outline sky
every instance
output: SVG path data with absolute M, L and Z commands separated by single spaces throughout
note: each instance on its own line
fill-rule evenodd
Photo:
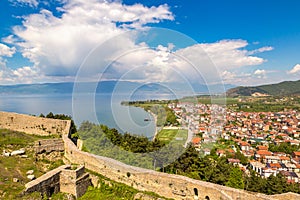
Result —
M 0 85 L 33 83 L 105 80 L 124 80 L 142 82 L 179 82 L 215 84 L 222 83 L 237 85 L 258 85 L 300 79 L 300 1 L 296 0 L 189 0 L 122 0 L 1 0 L 0 5 Z

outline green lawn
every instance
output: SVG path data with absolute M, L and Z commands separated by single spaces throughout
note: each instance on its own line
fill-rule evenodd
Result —
M 184 144 L 187 138 L 188 131 L 187 130 L 175 129 L 163 129 L 157 134 L 156 138 L 166 144 L 170 143 L 171 141 L 173 142 L 180 143 Z M 177 139 L 175 138 L 180 139 L 182 138 L 182 140 L 175 140 Z
M 23 133 L 15 131 L 11 131 L 6 129 L 0 129 L 0 149 L 1 151 L 3 147 L 9 145 L 13 146 L 15 148 L 22 148 L 32 143 L 37 140 L 42 139 L 53 138 L 50 136 L 44 136 L 30 135 Z

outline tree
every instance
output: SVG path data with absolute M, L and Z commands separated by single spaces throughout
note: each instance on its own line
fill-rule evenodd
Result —
M 291 154 L 293 152 L 298 150 L 298 146 L 296 145 L 291 145 L 290 143 L 284 142 L 282 143 L 281 143 L 278 145 L 270 144 L 269 146 L 269 150 L 272 152 L 283 152 L 287 154 Z
M 226 182 L 226 186 L 227 186 L 239 189 L 244 189 L 244 187 L 243 172 L 238 168 L 236 167 L 232 169 L 231 170 L 228 181 Z
M 288 191 L 288 188 L 287 181 L 284 176 L 280 173 L 275 176 L 273 174 L 267 178 L 267 182 L 266 187 L 264 192 L 267 194 L 271 195 L 274 194 L 280 194 Z
M 217 183 L 215 184 L 225 185 L 229 178 L 231 169 L 234 167 L 228 163 L 227 158 L 223 157 L 220 157 L 216 162 L 212 162 L 215 163 L 210 167 L 213 167 L 214 171 L 211 178 L 210 182 Z
M 267 180 L 262 178 L 256 174 L 256 172 L 252 170 L 250 170 L 250 175 L 249 177 L 245 177 L 245 181 L 244 179 L 245 184 L 244 189 L 248 191 L 257 192 L 264 192 L 264 188 L 265 190 Z
M 235 158 L 240 160 L 241 164 L 246 165 L 248 164 L 248 158 L 245 156 L 238 150 L 235 155 Z
M 54 118 L 54 114 L 51 112 L 49 112 L 46 116 L 46 118 Z

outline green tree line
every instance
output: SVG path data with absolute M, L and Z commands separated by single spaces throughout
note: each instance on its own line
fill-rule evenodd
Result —
M 116 129 L 111 129 L 104 125 L 96 125 L 89 122 L 83 122 L 78 132 L 80 137 L 84 142 L 84 148 L 88 151 L 95 154 L 110 157 L 128 164 L 151 169 L 155 169 L 167 173 L 183 175 L 191 178 L 205 181 L 240 189 L 268 194 L 277 194 L 287 192 L 293 192 L 300 193 L 299 183 L 288 183 L 286 179 L 280 174 L 266 178 L 259 177 L 255 172 L 250 170 L 250 174 L 246 175 L 240 168 L 228 162 L 228 157 L 223 156 L 219 157 L 213 154 L 201 158 L 194 147 L 190 146 L 183 151 L 182 146 L 178 145 L 173 145 L 165 146 L 158 140 L 151 141 L 147 138 L 142 136 L 131 135 L 127 133 L 123 134 L 119 133 Z M 249 161 L 239 151 L 234 158 L 240 159 L 245 165 Z M 178 154 L 176 153 L 181 153 L 179 157 L 173 156 Z M 158 149 L 163 149 L 161 152 L 157 153 Z
M 155 139 L 153 141 L 143 136 L 133 135 L 127 133 L 121 134 L 115 129 L 111 129 L 104 125 L 97 125 L 86 121 L 82 123 L 79 129 L 78 134 L 80 138 L 84 141 L 84 150 L 88 151 L 95 154 L 113 158 L 122 162 L 132 165 L 145 168 L 152 169 L 163 168 L 165 163 L 169 163 L 177 158 L 175 157 L 180 154 L 183 150 L 183 145 L 175 142 L 173 144 L 172 142 L 167 145 L 160 141 Z

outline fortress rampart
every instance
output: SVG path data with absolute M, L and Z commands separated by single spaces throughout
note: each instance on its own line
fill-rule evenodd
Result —
M 53 151 L 59 151 L 63 152 L 64 150 L 64 141 L 60 138 L 54 138 L 56 139 L 51 139 L 39 140 L 35 142 L 33 147 L 36 154 L 37 153 L 41 153 L 46 152 L 44 153 L 49 153 Z
M 224 200 L 228 199 L 243 200 L 283 200 L 288 199 L 293 200 L 300 199 L 300 195 L 292 193 L 271 196 L 258 193 L 253 193 L 249 192 L 202 181 L 192 179 L 182 176 L 163 173 L 141 168 L 130 166 L 110 158 L 99 156 L 85 152 L 80 151 L 66 135 L 63 135 L 63 139 L 65 143 L 65 157 L 73 163 L 82 164 L 88 169 L 103 175 L 115 181 L 123 183 L 142 191 L 151 191 L 169 198 L 191 200 L 197 199 Z
M 23 114 L 12 113 L 8 112 L 0 112 L 0 127 L 3 128 L 16 131 L 23 132 L 30 134 L 45 136 L 54 135 L 58 135 L 69 134 L 70 127 L 71 125 L 71 121 L 69 120 L 61 120 L 31 116 Z
M 62 170 L 71 166 L 63 165 L 65 166 L 61 166 L 53 170 L 34 180 L 30 182 L 25 185 L 26 188 L 25 193 L 29 193 L 33 192 L 38 191 L 43 194 L 45 194 L 48 196 L 49 196 L 54 193 L 56 193 L 60 191 L 60 174 Z
M 53 193 L 62 192 L 73 194 L 77 198 L 83 195 L 91 184 L 90 177 L 89 179 L 89 174 L 85 172 L 84 166 L 81 166 L 75 170 L 72 170 L 70 165 L 63 165 L 30 182 L 25 185 L 26 189 L 25 188 L 25 193 L 29 193 L 37 191 L 50 197 Z
M 85 152 L 80 151 L 68 136 L 70 128 L 70 121 L 59 120 L 35 117 L 13 113 L 0 112 L 0 127 L 23 132 L 30 134 L 44 135 L 55 134 L 61 135 L 64 143 L 65 156 L 71 163 L 84 165 L 88 169 L 107 177 L 112 180 L 126 184 L 135 188 L 141 191 L 151 191 L 163 196 L 170 198 L 188 200 L 208 199 L 211 200 L 224 200 L 228 199 L 241 200 L 296 200 L 300 199 L 300 194 L 289 193 L 277 195 L 267 195 L 258 193 L 254 193 L 193 179 L 182 176 L 163 173 L 141 168 L 130 166 L 110 158 L 99 156 Z M 75 171 L 70 171 L 64 165 L 56 170 L 52 171 L 53 174 L 44 175 L 42 179 L 38 179 L 33 182 L 26 184 L 27 192 L 34 191 L 42 191 L 47 193 L 56 192 L 59 190 L 67 191 L 77 195 L 81 195 L 89 183 L 87 175 L 84 174 L 81 168 Z M 43 124 L 45 130 L 39 129 Z

